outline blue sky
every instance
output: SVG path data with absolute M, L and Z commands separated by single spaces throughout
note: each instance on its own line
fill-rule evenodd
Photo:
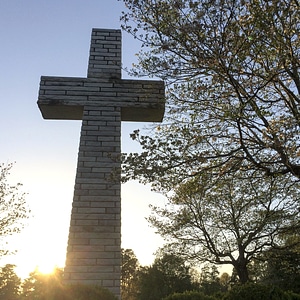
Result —
M 1 114 L 0 123 L 0 163 L 16 162 L 9 181 L 23 183 L 23 190 L 28 193 L 27 200 L 33 215 L 28 221 L 28 225 L 22 234 L 13 237 L 8 240 L 11 246 L 19 249 L 18 253 L 14 256 L 2 258 L 0 264 L 15 263 L 22 275 L 33 270 L 37 266 L 44 268 L 53 265 L 63 266 L 66 246 L 74 183 L 81 121 L 65 121 L 43 120 L 36 104 L 40 77 L 42 75 L 86 77 L 91 28 L 120 28 L 119 18 L 124 7 L 123 2 L 111 0 L 0 0 L 0 110 Z M 153 260 L 152 254 L 161 243 L 161 239 L 155 235 L 145 219 L 149 213 L 148 204 L 163 204 L 164 200 L 162 196 L 151 192 L 149 188 L 132 182 L 122 186 L 122 225 L 123 247 L 133 249 L 142 265 L 150 264 Z M 136 59 L 135 55 L 139 50 L 139 44 L 127 34 L 123 32 L 123 67 L 130 67 Z M 138 128 L 142 128 L 147 124 L 139 123 L 122 123 L 122 152 L 137 151 L 137 145 L 129 139 L 129 133 Z

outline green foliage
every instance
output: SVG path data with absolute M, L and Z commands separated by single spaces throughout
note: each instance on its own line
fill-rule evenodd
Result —
M 30 273 L 29 278 L 25 279 L 22 285 L 22 296 L 24 299 L 41 300 L 45 299 L 46 300 L 55 299 L 55 298 L 59 299 L 59 297 L 63 297 L 63 286 L 62 282 L 63 276 L 63 271 L 57 267 L 52 274 L 43 274 L 36 270 Z
M 179 293 L 175 293 L 164 298 L 164 300 L 217 300 L 215 297 L 206 295 L 200 292 L 194 291 L 185 291 L 187 292 Z
M 286 295 L 289 297 L 288 300 L 300 300 L 300 294 L 298 294 L 291 292 L 286 292 Z
M 132 300 L 136 299 L 136 296 L 138 292 L 138 274 L 139 264 L 137 259 L 134 253 L 131 249 L 122 249 L 122 266 L 121 270 L 122 274 L 121 283 L 121 290 L 122 300 Z
M 19 299 L 20 287 L 21 282 L 20 278 L 16 275 L 15 270 L 14 272 L 15 265 L 8 264 L 1 268 L 0 279 L 0 300 L 15 300 Z
M 143 42 L 143 47 L 139 54 L 139 62 L 133 72 L 137 75 L 155 76 L 165 80 L 168 87 L 167 104 L 168 109 L 164 124 L 155 132 L 148 136 L 133 136 L 143 147 L 143 153 L 130 155 L 125 158 L 123 168 L 126 178 L 133 178 L 156 184 L 158 189 L 167 188 L 205 170 L 222 167 L 223 173 L 239 169 L 261 170 L 268 175 L 288 174 L 300 178 L 299 134 L 300 112 L 299 108 L 300 96 L 299 64 L 300 54 L 300 8 L 299 1 L 291 0 L 276 0 L 272 1 L 258 0 L 199 1 L 193 0 L 123 0 L 128 9 L 122 16 L 123 28 Z
M 224 272 L 219 278 L 219 272 L 216 266 L 214 265 L 205 264 L 201 269 L 200 277 L 199 290 L 200 291 L 204 293 L 202 294 L 209 295 L 214 295 L 222 292 L 227 291 L 228 286 L 230 278 L 230 277 L 226 272 L 227 276 L 227 278 Z M 220 281 L 222 277 L 223 281 Z
M 300 240 L 299 233 L 295 233 L 286 233 L 282 238 L 284 246 L 280 249 L 275 248 L 264 252 L 259 259 L 252 264 L 251 268 L 251 272 L 254 280 L 266 284 L 271 284 L 276 286 L 280 288 L 285 291 L 292 291 L 296 293 L 300 293 Z
M 25 220 L 29 217 L 30 211 L 26 204 L 25 197 L 25 193 L 20 192 L 21 184 L 19 183 L 15 185 L 10 185 L 7 178 L 10 174 L 10 171 L 13 165 L 11 164 L 5 165 L 0 163 L 0 255 L 5 255 L 11 250 L 6 249 L 5 243 L 4 241 L 6 237 L 13 234 L 18 233 L 22 230 L 25 224 Z
M 264 276 L 262 279 L 263 282 L 274 284 L 282 289 L 287 290 L 291 290 L 297 293 L 300 293 L 300 252 L 298 252 L 288 249 L 284 251 L 278 251 L 274 250 L 269 253 L 266 253 L 267 260 L 265 264 L 266 268 Z
M 140 60 L 131 72 L 136 75 L 154 76 L 165 80 L 167 88 L 166 103 L 167 110 L 163 124 L 143 133 L 137 130 L 130 136 L 142 146 L 142 153 L 131 153 L 123 157 L 123 168 L 124 180 L 136 179 L 144 183 L 150 183 L 154 189 L 170 197 L 166 207 L 154 207 L 154 215 L 150 217 L 150 221 L 162 236 L 168 240 L 173 248 L 189 257 L 218 264 L 233 264 L 241 282 L 249 281 L 248 265 L 263 252 L 282 245 L 281 236 L 291 229 L 299 230 L 299 199 L 298 195 L 300 172 L 300 80 L 299 76 L 300 60 L 300 1 L 290 0 L 276 0 L 272 1 L 258 0 L 202 0 L 123 0 L 127 8 L 122 17 L 123 29 L 141 41 L 143 46 L 138 56 Z
M 149 220 L 161 235 L 166 238 L 175 253 L 180 253 L 201 262 L 209 262 L 217 264 L 230 264 L 234 267 L 241 282 L 245 282 L 249 280 L 248 266 L 252 260 L 260 256 L 262 252 L 280 246 L 284 249 L 284 244 L 281 239 L 281 235 L 291 229 L 299 227 L 300 213 L 298 209 L 297 191 L 298 185 L 286 189 L 288 183 L 277 177 L 264 178 L 260 172 L 244 178 L 242 172 L 220 176 L 210 172 L 204 172 L 183 183 L 177 188 L 164 207 L 153 207 L 153 213 Z
M 29 278 L 24 281 L 22 288 L 23 291 L 20 299 L 41 300 L 97 300 L 116 300 L 117 298 L 109 291 L 101 287 L 95 285 L 73 284 L 63 284 L 63 271 L 57 268 L 53 274 L 42 274 L 37 271 L 32 272 Z
M 138 284 L 138 299 L 143 300 L 159 300 L 168 295 L 172 293 L 178 292 L 182 292 L 188 290 L 192 290 L 193 286 L 188 266 L 186 266 L 185 261 L 179 256 L 177 256 L 172 254 L 162 253 L 157 256 L 152 266 L 148 267 L 144 267 L 140 269 L 139 273 Z
M 242 300 L 240 299 L 247 300 L 289 300 L 289 296 L 277 287 L 251 283 L 246 283 L 248 284 L 234 286 L 223 298 L 223 300 Z
M 92 285 L 75 284 L 73 285 L 68 285 L 63 287 L 63 295 L 60 299 L 55 297 L 50 300 L 58 300 L 100 300 L 98 299 L 105 300 L 117 300 L 117 297 L 115 296 L 109 291 L 105 289 L 98 286 Z M 51 299 L 46 299 L 49 300 Z

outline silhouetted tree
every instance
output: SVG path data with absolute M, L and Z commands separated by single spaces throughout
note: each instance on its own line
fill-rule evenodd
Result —
M 222 291 L 227 291 L 230 286 L 231 276 L 226 272 L 225 272 L 221 274 L 220 279 L 220 283 L 222 287 Z
M 31 276 L 24 281 L 22 288 L 23 291 L 20 299 L 37 300 L 94 300 L 98 299 L 105 300 L 117 300 L 117 297 L 115 296 L 108 290 L 96 285 L 76 284 L 63 284 L 63 270 L 56 268 L 54 272 L 50 274 L 41 274 L 36 270 L 29 275 Z
M 213 264 L 232 265 L 235 269 L 241 283 L 245 283 L 250 279 L 248 266 L 254 260 L 260 257 L 262 253 L 271 249 L 284 249 L 288 246 L 282 241 L 281 236 L 293 230 L 300 230 L 300 215 L 298 195 L 300 183 L 277 177 L 265 177 L 259 172 L 252 173 L 240 172 L 220 175 L 213 172 L 203 172 L 180 184 L 175 190 L 163 207 L 152 207 L 153 213 L 149 220 L 159 234 L 167 240 L 174 253 L 179 253 L 187 259 L 202 263 L 209 262 Z
M 215 265 L 211 265 L 207 264 L 201 268 L 200 277 L 200 291 L 207 295 L 213 295 L 219 292 L 223 292 L 224 290 L 224 286 L 222 286 L 219 275 L 219 271 Z
M 122 273 L 121 288 L 122 300 L 135 300 L 137 296 L 138 290 L 138 279 L 137 274 L 139 269 L 139 265 L 138 260 L 135 255 L 133 251 L 130 249 L 122 249 L 122 269 L 121 267 Z
M 286 246 L 284 250 L 280 249 L 271 249 L 262 254 L 261 258 L 255 265 L 254 272 L 253 272 L 259 282 L 266 284 L 270 284 L 275 285 L 279 287 L 284 290 L 292 291 L 296 293 L 300 293 L 300 253 L 299 234 L 293 234 L 295 235 L 285 236 L 284 238 L 285 246 Z
M 138 299 L 143 300 L 159 300 L 165 297 L 170 294 L 177 292 L 182 292 L 188 290 L 192 290 L 194 286 L 193 286 L 190 273 L 190 267 L 186 265 L 185 261 L 181 257 L 173 255 L 174 254 L 160 253 L 156 258 L 153 264 L 149 267 L 144 267 L 140 269 L 139 274 L 139 292 Z
M 19 298 L 20 288 L 21 284 L 21 280 L 16 274 L 14 270 L 15 266 L 16 265 L 8 264 L 1 268 L 0 279 L 0 299 L 3 300 L 18 300 Z
M 53 273 L 48 274 L 44 274 L 40 273 L 37 269 L 35 271 L 31 272 L 29 278 L 25 279 L 22 285 L 22 298 L 26 299 L 35 300 L 42 300 L 55 299 L 59 300 L 60 298 L 63 299 L 63 285 L 62 281 L 63 275 L 63 269 L 56 268 Z

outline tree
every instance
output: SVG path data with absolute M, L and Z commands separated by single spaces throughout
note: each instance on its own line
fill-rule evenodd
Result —
M 230 285 L 231 277 L 227 272 L 225 272 L 221 274 L 220 279 L 220 283 L 224 291 L 227 291 Z
M 83 300 L 87 299 L 91 300 L 95 299 L 110 300 L 117 300 L 117 297 L 108 290 L 96 285 L 80 284 L 63 284 L 63 270 L 56 268 L 53 273 L 49 274 L 41 274 L 36 270 L 30 274 L 30 277 L 25 280 L 22 286 L 22 292 L 21 299 L 38 300 Z
M 7 178 L 12 167 L 12 164 L 8 164 L 6 167 L 4 164 L 0 164 L 0 241 L 2 244 L 0 250 L 0 255 L 5 255 L 10 251 L 6 247 L 4 241 L 6 237 L 15 233 L 19 233 L 24 226 L 24 221 L 28 218 L 30 211 L 26 204 L 25 197 L 25 193 L 20 192 L 21 184 L 11 185 L 7 182 Z
M 139 280 L 138 284 L 139 288 L 139 292 L 138 299 L 145 300 L 159 300 L 173 293 L 178 292 L 182 292 L 193 289 L 193 285 L 191 281 L 191 277 L 189 273 L 190 268 L 186 265 L 184 260 L 178 255 L 170 254 L 161 252 L 157 256 L 152 266 L 148 267 L 144 267 L 140 269 L 139 274 Z
M 258 299 L 263 300 L 270 300 L 268 299 L 276 300 L 280 300 L 299 299 L 297 295 L 292 295 L 284 292 L 277 287 L 251 283 L 243 285 L 236 285 L 225 294 L 222 300 L 238 300 L 242 299 L 247 300 L 254 300 Z
M 266 284 L 271 284 L 277 286 L 283 290 L 288 291 L 292 291 L 296 293 L 300 293 L 300 253 L 299 232 L 296 234 L 288 235 L 283 238 L 283 242 L 286 246 L 283 252 L 276 249 L 271 249 L 262 254 L 262 256 L 259 261 L 254 264 L 258 266 L 255 270 L 259 282 Z
M 53 273 L 49 274 L 44 274 L 40 273 L 37 269 L 30 273 L 29 278 L 25 279 L 22 285 L 22 299 L 38 300 L 59 299 L 64 299 L 63 297 L 64 291 L 62 287 L 63 270 L 56 268 Z
M 222 264 L 229 263 L 233 265 L 241 281 L 245 283 L 249 278 L 247 266 L 257 255 L 270 248 L 280 248 L 284 246 L 278 237 L 290 228 L 299 229 L 299 199 L 296 194 L 300 173 L 300 75 L 300 3 L 296 0 L 140 0 L 123 0 L 128 9 L 121 17 L 124 29 L 142 42 L 142 49 L 138 55 L 139 61 L 132 71 L 133 75 L 158 77 L 165 80 L 167 88 L 166 102 L 167 113 L 163 124 L 143 134 L 137 130 L 130 136 L 141 144 L 142 152 L 123 155 L 123 170 L 124 180 L 136 179 L 144 183 L 151 183 L 155 190 L 171 195 L 168 209 L 154 208 L 157 218 L 150 219 L 160 234 L 171 239 L 179 251 L 192 257 Z
M 292 231 L 297 232 L 300 227 L 300 215 L 298 197 L 299 183 L 295 182 L 291 185 L 292 179 L 285 183 L 279 176 L 265 178 L 259 173 L 249 173 L 248 177 L 242 178 L 240 173 L 235 173 L 231 175 L 221 176 L 206 172 L 194 177 L 189 181 L 180 185 L 168 199 L 168 204 L 163 207 L 153 207 L 153 213 L 149 220 L 156 229 L 158 233 L 168 240 L 169 246 L 176 253 L 180 253 L 190 259 L 201 263 L 206 262 L 222 265 L 231 264 L 236 271 L 240 281 L 244 283 L 249 281 L 249 264 L 267 250 L 273 249 L 282 250 L 288 247 L 282 241 L 281 237 Z
M 130 249 L 122 249 L 122 266 L 121 271 L 122 269 L 121 289 L 122 299 L 125 300 L 135 300 L 137 296 L 136 296 L 138 291 L 137 282 L 138 281 L 137 274 L 139 269 L 139 265 L 138 260 L 135 255 L 133 251 Z
M 206 170 L 216 169 L 223 173 L 239 170 L 261 170 L 268 176 L 289 174 L 300 179 L 300 141 L 299 137 L 300 123 L 300 78 L 299 74 L 300 62 L 300 3 L 296 0 L 202 0 L 123 0 L 128 9 L 121 18 L 125 30 L 141 41 L 143 47 L 139 54 L 139 61 L 132 73 L 136 75 L 157 77 L 165 80 L 168 90 L 166 98 L 167 102 L 167 112 L 164 123 L 155 130 L 142 136 L 137 129 L 131 137 L 139 141 L 143 149 L 141 153 L 129 154 L 123 158 L 123 171 L 126 179 L 137 179 L 143 182 L 151 183 L 160 191 L 164 188 L 169 191 L 177 184 Z
M 204 293 L 206 295 L 213 295 L 224 291 L 224 286 L 222 286 L 219 275 L 219 272 L 216 266 L 214 265 L 205 264 L 201 269 L 200 280 L 200 291 Z
M 14 270 L 15 266 L 16 265 L 8 264 L 1 268 L 0 279 L 0 299 L 3 300 L 15 300 L 19 299 L 19 293 L 20 291 L 21 281 L 20 279 L 16 274 Z

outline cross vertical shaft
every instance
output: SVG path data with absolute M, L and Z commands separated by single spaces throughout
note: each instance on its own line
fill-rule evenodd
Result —
M 79 281 L 85 283 L 98 284 L 108 288 L 116 294 L 120 294 L 120 274 L 121 256 L 120 252 L 121 242 L 121 213 L 120 184 L 112 181 L 110 177 L 115 171 L 120 169 L 120 163 L 118 159 L 120 152 L 121 116 L 119 108 L 110 107 L 99 110 L 98 106 L 85 106 L 80 141 L 77 170 L 69 237 L 66 265 L 64 272 L 66 281 L 71 283 Z
M 83 110 L 83 114 L 74 197 L 73 202 L 66 263 L 64 274 L 66 281 L 72 283 L 77 281 L 100 285 L 110 289 L 115 295 L 120 295 L 121 259 L 121 209 L 120 184 L 112 181 L 109 176 L 120 170 L 120 161 L 121 109 L 112 105 L 100 107 L 91 103 L 85 103 Z M 88 78 L 115 79 L 121 79 L 121 32 L 117 30 L 93 30 L 91 39 L 90 54 L 88 68 Z
M 82 119 L 82 124 L 73 202 L 69 235 L 66 264 L 64 271 L 65 281 L 71 283 L 83 283 L 100 285 L 109 289 L 120 298 L 121 234 L 121 216 L 120 179 L 112 180 L 112 174 L 119 176 L 121 147 L 120 140 L 122 120 L 131 121 L 161 121 L 164 113 L 164 85 L 162 81 L 135 80 L 121 79 L 121 30 L 93 29 L 92 35 L 87 78 L 51 77 L 41 77 L 38 105 L 45 119 Z

